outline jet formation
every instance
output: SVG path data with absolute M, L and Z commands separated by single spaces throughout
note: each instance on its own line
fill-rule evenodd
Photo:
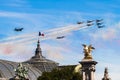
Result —
M 95 25 L 99 28 L 102 28 L 106 26 L 104 25 L 103 24 L 103 19 L 98 19 L 94 20 L 88 20 L 85 22 L 83 21 L 79 22 L 78 20 L 77 24 L 80 25 L 85 23 L 85 26 L 91 26 L 95 24 L 97 24 Z M 14 31 L 19 32 L 23 31 L 24 28 L 20 27 L 22 28 L 15 28 Z M 63 36 L 57 36 L 56 39 L 62 39 L 66 37 L 67 36 L 61 35 Z M 45 36 L 44 33 L 39 32 L 39 36 L 43 36 L 44 37 Z
M 106 26 L 104 25 L 103 24 L 103 19 L 98 20 L 97 18 L 96 22 L 96 26 L 97 24 L 98 28 L 102 28 Z
M 97 24 L 95 25 L 99 28 L 102 28 L 106 26 L 104 25 L 103 24 L 103 19 L 98 19 L 94 20 L 87 20 L 86 22 L 86 26 L 91 26 L 95 24 Z M 77 22 L 77 24 L 83 24 L 85 22 Z M 95 23 L 94 24 L 94 22 L 95 22 Z

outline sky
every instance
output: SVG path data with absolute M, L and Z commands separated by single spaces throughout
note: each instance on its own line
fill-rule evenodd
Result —
M 120 5 L 119 7 L 120 1 L 118 0 L 0 0 L 0 54 L 0 59 L 8 60 L 13 61 L 19 62 L 28 60 L 29 59 L 34 55 L 34 52 L 36 48 L 37 40 L 40 39 L 40 45 L 42 49 L 42 55 L 49 59 L 50 59 L 57 62 L 61 65 L 68 65 L 79 64 L 79 63 L 83 58 L 84 57 L 83 48 L 82 44 L 86 44 L 88 45 L 92 44 L 95 49 L 92 53 L 93 59 L 99 63 L 96 66 L 95 78 L 96 80 L 100 80 L 103 76 L 104 71 L 105 67 L 108 67 L 109 75 L 112 80 L 120 80 L 120 75 L 119 77 L 120 69 L 119 70 L 120 64 L 119 62 L 120 58 L 120 48 L 119 50 L 120 44 L 120 36 L 119 38 L 120 30 L 120 15 L 119 17 L 120 11 Z M 97 27 L 94 22 L 94 25 L 90 27 L 85 26 L 87 20 L 95 20 L 98 19 L 103 19 L 103 24 L 106 26 L 103 28 L 97 28 Z M 23 31 L 19 32 L 14 31 L 15 28 L 20 28 L 23 27 Z M 45 36 L 38 36 L 38 31 L 43 32 Z M 84 24 L 78 25 L 77 22 L 80 21 L 86 22 Z M 65 38 L 61 39 L 57 39 L 55 38 L 59 36 L 65 36 Z

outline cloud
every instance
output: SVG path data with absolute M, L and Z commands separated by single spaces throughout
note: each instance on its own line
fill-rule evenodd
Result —
M 4 7 L 18 7 L 16 8 L 20 7 L 24 7 L 25 4 L 25 7 L 29 7 L 30 6 L 27 1 L 23 0 L 16 0 L 12 1 L 14 0 L 10 0 L 8 1 L 0 1 L 0 3 L 3 3 L 1 5 Z
M 100 40 L 110 40 L 116 38 L 117 29 L 116 31 L 116 29 L 109 28 L 102 30 L 101 30 L 95 33 L 88 34 L 93 38 L 94 42 L 96 40 L 102 39 Z
M 100 30 L 94 33 L 90 33 L 89 36 L 92 37 L 93 40 L 95 41 L 99 40 L 104 41 L 110 41 L 114 39 L 119 39 L 118 34 L 119 36 L 120 31 L 119 33 L 120 27 L 120 22 L 117 23 L 110 26 L 106 26 L 106 28 L 102 28 L 101 30 L 99 29 Z
M 12 12 L 4 11 L 0 11 L 0 17 L 8 17 L 21 18 L 25 18 L 23 17 L 27 15 L 24 13 Z
M 62 54 L 60 53 L 65 50 L 63 49 L 65 48 L 59 47 L 61 46 L 57 47 L 51 45 L 51 46 L 47 44 L 44 44 L 43 46 L 45 53 L 46 57 L 54 60 L 63 60 L 64 58 Z
M 26 45 L 22 45 L 14 44 L 15 45 L 11 44 L 13 45 L 7 44 L 5 45 L 0 45 L 0 51 L 1 59 L 5 58 L 5 60 L 9 60 L 17 62 L 22 61 L 24 61 L 28 59 L 32 56 L 34 52 L 33 51 L 33 47 L 29 45 L 30 46 Z

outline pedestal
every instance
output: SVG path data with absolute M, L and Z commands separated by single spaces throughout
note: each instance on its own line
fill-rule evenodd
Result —
M 94 79 L 95 65 L 98 63 L 96 61 L 92 61 L 92 59 L 84 59 L 80 62 L 79 62 L 82 66 L 82 74 L 83 80 L 94 80 Z

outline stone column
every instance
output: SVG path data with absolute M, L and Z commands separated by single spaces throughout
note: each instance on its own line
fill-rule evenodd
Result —
M 80 63 L 82 66 L 82 70 L 83 80 L 94 80 L 94 79 L 95 65 L 98 63 L 95 61 L 81 61 Z

